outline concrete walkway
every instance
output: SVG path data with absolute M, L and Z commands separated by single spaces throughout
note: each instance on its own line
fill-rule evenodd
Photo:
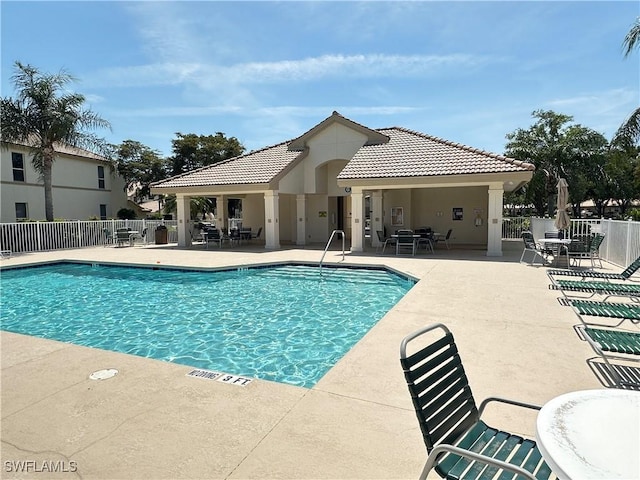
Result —
M 416 479 L 427 456 L 399 363 L 399 343 L 405 335 L 429 323 L 442 322 L 454 332 L 477 401 L 492 394 L 541 404 L 564 392 L 604 387 L 585 361 L 595 355 L 585 342 L 580 340 L 572 328 L 579 321 L 569 308 L 558 304 L 559 293 L 548 289 L 547 269 L 518 263 L 522 246 L 519 242 L 502 257 L 488 258 L 483 251 L 443 250 L 414 257 L 367 254 L 347 254 L 345 264 L 384 265 L 420 278 L 419 283 L 311 390 L 256 379 L 245 388 L 187 376 L 190 367 L 4 332 L 1 336 L 2 426 L 2 478 L 168 479 Z M 319 261 L 322 250 L 292 249 L 272 252 L 258 248 L 205 250 L 200 245 L 184 251 L 173 246 L 102 248 L 19 255 L 2 261 L 1 266 L 65 259 L 159 265 L 215 267 L 289 261 Z M 487 411 L 488 422 L 531 436 L 536 415 L 497 407 Z M 89 380 L 91 372 L 115 367 L 120 374 L 107 380 Z M 331 250 L 324 261 L 339 264 L 343 255 Z

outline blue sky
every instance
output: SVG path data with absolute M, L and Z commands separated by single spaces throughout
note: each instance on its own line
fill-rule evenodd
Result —
M 10 81 L 16 59 L 53 74 L 63 68 L 79 79 L 71 89 L 86 96 L 88 106 L 110 122 L 113 130 L 96 132 L 114 144 L 134 139 L 169 157 L 175 133 L 214 134 L 218 132 L 237 137 L 249 151 L 297 137 L 336 111 L 371 128 L 399 126 L 502 154 L 508 133 L 533 124 L 532 112 L 541 108 L 573 116 L 575 122 L 603 133 L 608 139 L 640 102 L 639 52 L 623 59 L 621 43 L 640 11 L 638 1 L 530 1 L 440 1 L 344 2 L 150 1 L 24 2 L 1 1 L 1 85 L 3 97 L 15 94 Z

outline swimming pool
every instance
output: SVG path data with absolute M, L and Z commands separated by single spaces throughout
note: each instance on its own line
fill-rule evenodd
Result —
M 340 268 L 287 265 L 236 269 L 216 272 L 70 263 L 60 263 L 46 266 L 2 270 L 0 278 L 2 290 L 0 319 L 3 330 L 130 354 L 243 376 L 253 377 L 306 387 L 311 387 L 409 291 L 416 281 L 385 270 L 360 268 Z

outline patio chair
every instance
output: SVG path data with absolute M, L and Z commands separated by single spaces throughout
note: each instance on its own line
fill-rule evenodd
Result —
M 108 228 L 103 228 L 104 244 L 105 247 L 109 245 L 110 245 L 114 244 L 115 238 L 114 240 L 114 236 Z
M 496 397 L 488 397 L 477 408 L 452 334 L 447 327 L 441 324 L 433 324 L 409 335 L 402 340 L 400 348 L 400 360 L 427 450 L 428 457 L 420 478 L 424 480 L 433 468 L 441 477 L 449 479 L 468 478 L 493 478 L 499 470 L 505 470 L 502 475 L 516 475 L 530 479 L 552 478 L 552 472 L 543 459 L 535 441 L 490 427 L 480 418 L 487 404 L 495 401 L 539 411 L 539 406 Z M 407 347 L 418 338 L 422 340 L 417 345 L 426 345 L 411 354 L 407 355 Z M 422 336 L 438 330 L 443 332 L 431 344 Z M 468 476 L 461 475 L 468 471 Z
M 147 227 L 145 227 L 140 233 L 134 234 L 131 235 L 131 241 L 134 246 L 137 240 L 138 241 L 139 241 L 141 245 L 146 245 L 147 243 Z
M 609 329 L 599 328 L 594 328 L 583 325 L 576 325 L 576 329 L 580 335 L 604 361 L 612 377 L 618 386 L 622 387 L 627 386 L 640 387 L 640 382 L 636 381 L 629 381 L 621 377 L 617 369 L 610 363 L 609 359 L 618 359 L 637 362 L 640 361 L 640 333 Z
M 222 246 L 223 238 L 220 232 L 220 230 L 216 229 L 207 229 L 205 232 L 205 248 L 208 249 L 210 243 L 216 244 L 217 243 L 220 249 Z
M 569 260 L 573 262 L 574 266 L 579 266 L 582 259 L 585 258 L 589 258 L 589 252 L 592 236 L 590 235 L 574 235 L 571 240 L 571 242 L 568 246 L 568 252 Z
M 605 300 L 611 296 L 625 296 L 634 299 L 640 298 L 640 283 L 620 283 L 593 281 L 585 281 L 559 280 L 553 279 L 553 283 L 550 285 L 550 289 L 561 290 L 564 295 L 568 297 L 567 292 L 591 293 L 590 298 L 597 294 L 605 296 Z
M 539 256 L 543 260 L 542 264 L 546 263 L 546 255 L 540 246 L 536 243 L 532 233 L 529 231 L 523 231 L 521 235 L 524 243 L 524 249 L 520 259 L 520 263 L 522 263 L 526 253 L 528 252 L 532 252 L 533 256 L 529 264 L 532 265 L 535 263 L 535 259 Z
M 591 241 L 589 248 L 589 257 L 591 261 L 592 268 L 595 268 L 595 260 L 599 261 L 600 268 L 602 268 L 602 263 L 599 254 L 599 249 L 604 239 L 604 235 L 600 234 L 595 234 Z
M 408 230 L 404 231 L 398 231 L 398 232 L 395 244 L 396 248 L 396 255 L 398 255 L 402 249 L 410 249 L 413 257 L 415 256 L 417 240 L 414 236 L 413 232 Z
M 253 240 L 256 239 L 259 239 L 262 231 L 262 227 L 259 227 L 259 228 L 256 234 L 251 236 L 252 241 Z
M 3 249 L 4 250 L 0 250 L 0 258 L 4 259 L 5 258 L 11 258 L 12 254 L 12 251 Z
M 432 254 L 434 252 L 433 233 L 431 227 L 422 227 L 415 230 L 415 234 L 421 236 L 417 240 L 416 249 L 419 249 L 421 245 L 424 245 L 425 250 L 430 249 Z
M 434 235 L 433 239 L 436 246 L 439 241 L 443 241 L 447 249 L 451 248 L 450 247 L 448 243 L 448 239 L 449 240 L 452 233 L 452 229 L 449 229 L 445 235 L 440 234 Z
M 640 257 L 630 264 L 622 273 L 613 273 L 593 271 L 582 271 L 558 269 L 556 270 L 550 270 L 546 273 L 550 276 L 560 276 L 581 277 L 582 279 L 593 278 L 600 280 L 626 280 L 633 281 L 632 276 L 640 270 Z
M 116 235 L 115 240 L 116 246 L 127 244 L 131 247 L 132 243 L 130 232 L 130 228 L 118 228 L 116 231 Z
M 395 245 L 396 241 L 396 238 L 391 237 L 385 238 L 382 230 L 377 230 L 376 232 L 378 240 L 380 245 L 382 245 L 382 249 L 381 253 L 384 254 L 384 251 L 387 245 L 387 244 L 394 245 Z M 378 251 L 379 247 L 379 245 L 376 250 L 376 252 Z

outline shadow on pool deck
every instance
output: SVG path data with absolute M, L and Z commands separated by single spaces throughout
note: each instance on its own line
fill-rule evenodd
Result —
M 545 268 L 519 264 L 520 243 L 506 247 L 504 257 L 485 257 L 484 252 L 453 249 L 414 257 L 367 253 L 346 255 L 345 263 L 384 265 L 422 279 L 312 390 L 259 380 L 242 387 L 200 378 L 187 377 L 190 367 L 3 332 L 1 336 L 2 358 L 2 478 L 172 478 L 392 479 L 417 478 L 427 455 L 399 364 L 399 343 L 406 334 L 432 322 L 444 322 L 454 333 L 476 399 L 495 394 L 541 404 L 560 394 L 578 389 L 603 388 L 587 362 L 594 354 L 571 327 L 579 322 L 569 308 L 558 305 L 558 292 L 549 290 Z M 261 249 L 181 249 L 170 247 L 99 248 L 14 256 L 1 262 L 2 267 L 38 261 L 68 259 L 102 262 L 211 267 L 292 261 L 318 262 L 322 251 L 293 248 L 274 252 Z M 533 435 L 534 416 L 522 418 L 518 410 L 488 410 L 488 420 L 516 432 Z M 88 378 L 91 373 L 108 367 L 120 371 L 114 378 L 96 381 Z M 341 252 L 329 251 L 325 262 L 342 262 Z M 77 472 L 37 473 L 52 465 Z

